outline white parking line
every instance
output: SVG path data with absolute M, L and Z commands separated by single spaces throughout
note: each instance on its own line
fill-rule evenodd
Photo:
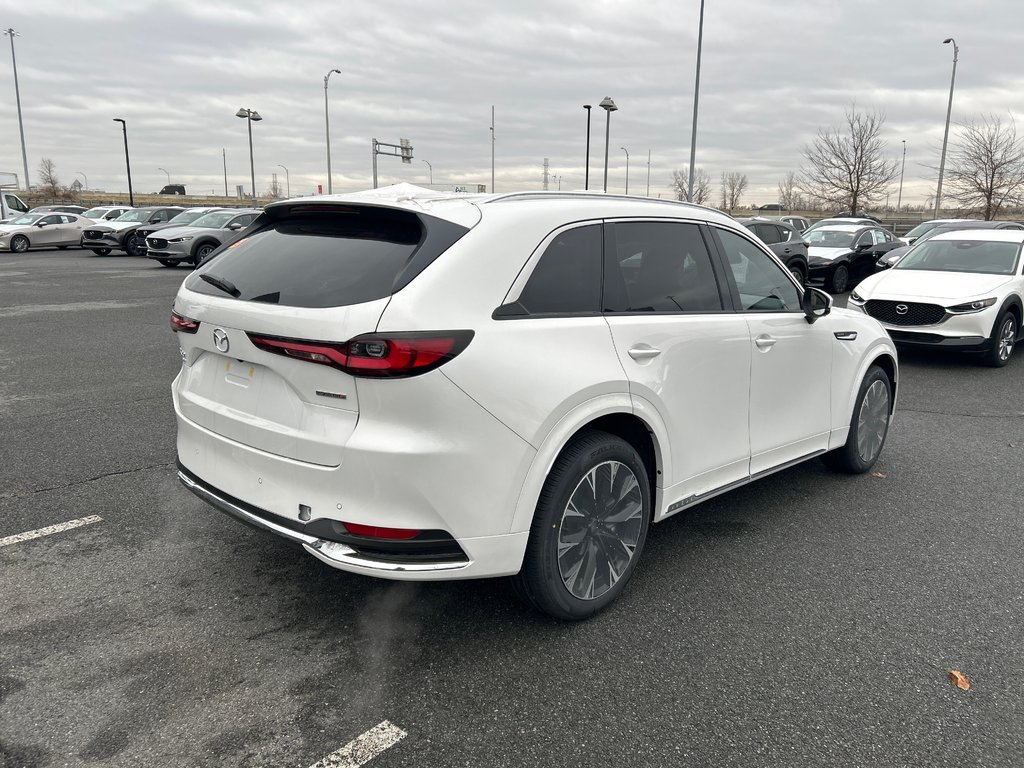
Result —
M 385 719 L 379 724 L 313 765 L 309 768 L 358 768 L 374 758 L 404 738 L 408 734 Z
M 102 517 L 93 515 L 38 529 L 25 532 L 0 539 L 0 547 L 16 544 L 21 542 L 38 538 L 102 521 Z

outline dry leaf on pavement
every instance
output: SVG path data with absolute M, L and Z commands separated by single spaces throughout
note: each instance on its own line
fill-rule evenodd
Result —
M 957 670 L 950 670 L 948 674 L 950 682 L 955 686 L 963 690 L 969 690 L 970 686 L 969 678 Z

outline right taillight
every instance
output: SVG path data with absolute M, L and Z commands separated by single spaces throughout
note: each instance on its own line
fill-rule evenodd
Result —
M 172 310 L 170 321 L 170 326 L 172 331 L 193 334 L 197 333 L 199 326 L 199 321 L 188 318 Z
M 273 337 L 249 333 L 249 339 L 259 349 L 276 354 L 336 368 L 354 376 L 373 377 L 409 377 L 428 372 L 451 360 L 465 349 L 473 337 L 473 330 L 371 334 L 360 336 L 343 343 L 337 343 Z

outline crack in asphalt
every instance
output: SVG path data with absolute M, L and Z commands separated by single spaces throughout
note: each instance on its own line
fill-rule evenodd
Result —
M 159 468 L 166 468 L 174 466 L 174 462 L 164 462 L 126 470 L 105 473 L 92 477 L 57 486 L 25 491 L 13 491 L 0 493 L 0 499 L 8 499 L 34 495 L 47 492 L 67 489 L 115 476 L 127 475 Z
M 905 408 L 897 407 L 896 412 L 955 416 L 960 417 L 987 419 L 1020 418 L 1024 418 L 1024 412 L 994 413 L 972 413 L 952 411 L 935 410 L 915 408 Z

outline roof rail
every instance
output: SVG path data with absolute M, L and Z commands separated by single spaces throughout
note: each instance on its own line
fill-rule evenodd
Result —
M 635 202 L 643 202 L 685 207 L 724 213 L 718 209 L 690 202 L 640 196 L 631 196 L 592 191 L 535 191 L 503 193 L 491 195 L 481 202 L 487 204 L 512 200 L 567 199 L 619 200 Z

